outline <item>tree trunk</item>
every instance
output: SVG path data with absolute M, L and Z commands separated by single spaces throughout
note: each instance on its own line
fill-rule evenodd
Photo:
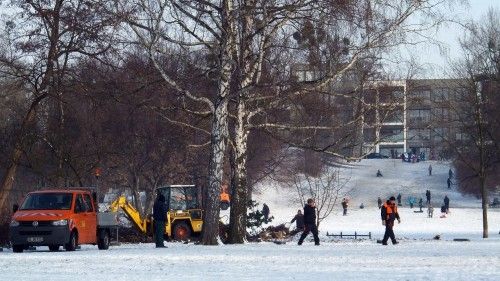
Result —
M 230 224 L 230 232 L 229 243 L 233 244 L 244 243 L 246 236 L 247 207 L 248 195 L 247 170 L 247 150 L 248 132 L 245 121 L 247 116 L 245 101 L 241 101 L 238 105 L 238 119 L 235 140 L 235 151 L 236 149 L 235 158 L 235 189 L 233 192 L 233 196 L 231 199 Z
M 204 221 L 202 235 L 201 244 L 206 245 L 218 245 L 220 207 L 219 209 L 220 192 L 222 184 L 223 174 L 223 163 L 225 154 L 228 129 L 228 107 L 228 96 L 219 96 L 216 104 L 216 108 L 212 122 L 211 143 L 211 153 L 209 171 L 209 180 L 208 187 L 204 189 L 203 203 L 204 211 Z M 225 86 L 229 86 L 228 82 Z
M 488 238 L 488 194 L 487 189 L 485 185 L 485 179 L 483 174 L 480 179 L 480 185 L 482 197 L 482 209 L 483 229 L 483 238 Z
M 219 204 L 221 187 L 223 178 L 223 169 L 228 131 L 228 104 L 230 89 L 231 76 L 233 69 L 232 55 L 234 50 L 235 34 L 233 8 L 234 10 L 233 0 L 224 0 L 221 13 L 223 29 L 219 59 L 220 63 L 220 75 L 217 96 L 214 105 L 214 111 L 212 123 L 211 138 L 211 149 L 208 184 L 204 191 L 203 201 L 204 215 L 204 221 L 201 240 L 201 245 L 218 245 L 220 208 Z
M 479 166 L 480 164 L 479 170 L 480 186 L 482 201 L 482 207 L 483 229 L 483 238 L 488 238 L 488 222 L 487 218 L 488 202 L 488 191 L 485 185 L 486 173 L 486 165 L 485 154 L 486 150 L 485 133 L 482 108 L 483 104 L 483 99 L 482 94 L 480 90 L 476 88 L 477 94 L 475 95 L 476 103 L 476 119 L 478 131 L 479 145 Z

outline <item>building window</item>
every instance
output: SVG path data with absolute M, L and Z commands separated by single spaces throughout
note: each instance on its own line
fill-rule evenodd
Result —
M 439 119 L 443 118 L 446 119 L 449 117 L 449 109 L 447 108 L 436 108 L 432 111 L 434 111 L 434 116 Z
M 445 128 L 435 128 L 433 133 L 433 137 L 435 141 L 439 141 L 444 139 L 446 137 L 447 131 Z
M 430 110 L 426 109 L 410 109 L 412 110 L 408 110 L 409 120 L 411 122 L 428 122 L 430 118 Z
M 448 89 L 440 88 L 442 89 L 436 89 L 433 93 L 434 102 L 435 101 L 441 102 L 444 101 L 448 101 L 449 99 L 449 93 Z
M 430 130 L 428 129 L 412 129 L 408 130 L 408 139 L 413 140 L 429 140 L 430 138 Z
M 416 99 L 426 100 L 426 101 L 430 100 L 431 92 L 428 90 L 422 90 L 420 91 L 414 91 L 412 96 Z

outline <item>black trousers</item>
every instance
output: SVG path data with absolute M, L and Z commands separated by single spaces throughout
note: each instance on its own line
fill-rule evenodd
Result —
M 390 238 L 393 244 L 397 242 L 395 238 L 395 235 L 393 230 L 394 222 L 395 221 L 386 220 L 386 227 L 384 237 L 382 241 L 383 244 L 386 244 L 389 238 Z
M 165 221 L 156 221 L 154 222 L 155 234 L 155 241 L 156 247 L 163 247 L 164 245 L 164 239 L 165 225 Z
M 304 231 L 301 236 L 298 243 L 300 246 L 303 242 L 303 241 L 309 233 L 310 232 L 312 232 L 314 239 L 316 245 L 319 245 L 320 241 L 319 243 L 318 230 L 316 224 L 306 224 L 304 230 Z

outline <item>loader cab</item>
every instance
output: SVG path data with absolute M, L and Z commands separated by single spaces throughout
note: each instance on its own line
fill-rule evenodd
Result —
M 194 185 L 169 185 L 157 189 L 157 194 L 162 194 L 165 198 L 168 210 L 165 230 L 165 234 L 174 240 L 181 241 L 189 240 L 194 236 L 199 236 L 201 232 L 203 223 L 202 218 L 202 212 L 198 192 L 199 188 Z
M 165 197 L 165 201 L 167 205 L 168 210 L 176 211 L 183 210 L 200 209 L 201 207 L 199 200 L 198 188 L 194 185 L 168 185 L 157 189 L 157 193 L 161 194 Z

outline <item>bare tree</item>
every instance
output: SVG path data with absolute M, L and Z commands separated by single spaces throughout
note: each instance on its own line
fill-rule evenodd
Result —
M 463 55 L 452 67 L 452 73 L 457 78 L 455 87 L 450 98 L 450 121 L 455 129 L 455 133 L 444 137 L 454 155 L 461 187 L 465 190 L 471 187 L 475 194 L 480 193 L 482 201 L 483 238 L 488 238 L 488 184 L 495 186 L 496 182 L 489 179 L 496 174 L 499 168 L 499 161 L 500 149 L 497 144 L 500 139 L 498 120 L 500 116 L 498 112 L 499 101 L 498 96 L 498 90 L 500 86 L 500 11 L 491 9 L 480 23 L 473 22 L 468 24 L 464 38 L 460 40 Z
M 22 80 L 25 92 L 31 96 L 30 105 L 21 125 L 10 159 L 11 163 L 4 176 L 2 183 L 0 197 L 0 209 L 3 208 L 15 180 L 16 172 L 23 153 L 26 138 L 32 127 L 36 122 L 37 110 L 42 102 L 48 97 L 59 97 L 62 83 L 69 67 L 75 58 L 79 56 L 97 56 L 109 47 L 109 37 L 103 36 L 105 32 L 110 32 L 105 28 L 113 26 L 114 22 L 111 18 L 103 16 L 101 11 L 105 2 L 96 2 L 91 5 L 87 5 L 81 0 L 72 1 L 68 0 L 55 0 L 53 1 L 38 1 L 14 2 L 14 6 L 11 7 L 13 12 L 4 23 L 4 38 L 9 48 L 3 52 L 0 58 L 3 74 Z
M 318 225 L 331 214 L 337 204 L 339 197 L 344 197 L 348 192 L 345 187 L 349 180 L 347 179 L 343 179 L 340 175 L 340 169 L 334 170 L 324 170 L 319 177 L 312 177 L 305 174 L 298 174 L 292 178 L 293 185 L 296 189 L 298 198 L 301 204 L 305 205 L 308 199 L 312 197 L 315 201 L 317 206 L 317 225 Z
M 249 187 L 246 178 L 248 135 L 251 130 L 262 129 L 284 141 L 291 146 L 317 151 L 347 159 L 345 148 L 353 149 L 352 140 L 356 138 L 354 127 L 363 125 L 364 110 L 360 107 L 371 108 L 353 93 L 358 91 L 348 90 L 338 82 L 348 80 L 355 68 L 395 46 L 414 43 L 410 35 L 416 35 L 439 24 L 443 18 L 437 17 L 428 18 L 429 21 L 414 25 L 408 20 L 415 14 L 429 14 L 439 1 L 421 1 L 417 2 L 399 1 L 352 1 L 342 2 L 320 1 L 315 2 L 301 1 L 286 4 L 286 9 L 278 4 L 266 13 L 260 13 L 259 3 L 268 8 L 270 3 L 254 1 L 255 10 L 247 9 L 248 13 L 259 20 L 251 20 L 243 13 L 240 32 L 242 40 L 236 41 L 238 48 L 237 71 L 238 85 L 234 140 L 235 158 L 235 181 L 231 214 L 231 242 L 240 244 L 243 239 L 245 215 L 243 202 L 247 199 Z M 345 118 L 324 114 L 317 114 L 307 122 L 305 118 L 294 118 L 305 109 L 304 104 L 308 99 L 317 108 L 322 107 L 321 113 L 336 112 L 344 105 L 343 113 L 352 113 L 351 108 L 357 103 L 358 113 Z M 247 29 L 256 28 L 255 37 L 244 36 Z M 294 67 L 301 64 L 308 67 L 301 72 L 296 72 Z M 344 104 L 338 103 L 343 98 L 351 101 Z M 304 75 L 298 79 L 290 79 L 299 75 Z M 384 111 L 390 113 L 392 109 L 388 108 Z

